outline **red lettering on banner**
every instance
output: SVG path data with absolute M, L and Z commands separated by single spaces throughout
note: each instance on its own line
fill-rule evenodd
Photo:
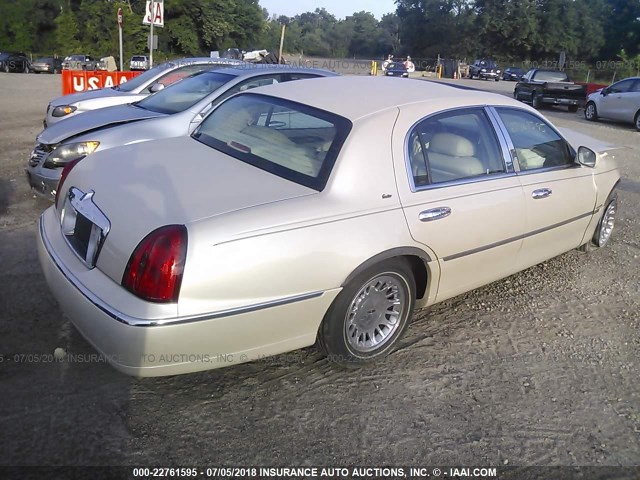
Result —
M 62 73 L 62 91 L 63 95 L 72 93 L 109 87 L 125 83 L 130 79 L 140 74 L 142 72 L 116 72 L 94 71 L 76 71 L 64 70 Z

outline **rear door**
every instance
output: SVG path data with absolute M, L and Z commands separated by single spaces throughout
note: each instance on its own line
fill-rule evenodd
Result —
M 575 248 L 580 245 L 592 216 L 596 201 L 596 190 L 593 175 L 593 169 L 575 163 L 575 152 L 556 130 L 541 117 L 523 109 L 507 107 L 496 107 L 495 111 L 504 128 L 524 195 L 524 213 L 526 217 L 526 225 L 520 258 L 521 268 L 528 267 Z
M 461 108 L 420 119 L 420 106 L 406 106 L 400 113 L 394 129 L 393 142 L 394 162 L 399 193 L 408 227 L 414 240 L 429 247 L 437 256 L 441 271 L 437 300 L 442 300 L 514 273 L 517 268 L 517 258 L 522 241 L 521 235 L 525 227 L 522 189 L 508 157 L 506 147 L 494 130 L 493 123 L 483 107 Z

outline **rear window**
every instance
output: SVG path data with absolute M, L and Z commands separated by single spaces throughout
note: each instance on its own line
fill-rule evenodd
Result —
M 536 81 L 555 82 L 561 82 L 568 81 L 567 74 L 563 72 L 549 71 L 538 71 L 534 77 Z
M 352 125 L 350 121 L 342 117 L 301 104 L 259 94 L 240 94 L 224 102 L 207 117 L 193 135 L 199 141 L 230 156 L 281 177 L 319 191 L 324 189 L 336 159 Z
M 146 57 L 142 56 L 135 56 L 133 57 L 132 57 L 131 61 L 143 62 L 146 61 Z
M 235 76 L 214 72 L 200 72 L 191 76 L 139 101 L 134 105 L 151 111 L 168 114 L 172 114 L 184 111 L 236 77 Z

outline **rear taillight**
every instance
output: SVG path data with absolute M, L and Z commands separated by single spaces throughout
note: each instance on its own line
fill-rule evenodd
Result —
M 62 189 L 64 183 L 68 175 L 73 168 L 82 158 L 78 158 L 71 161 L 64 165 L 58 185 L 56 191 L 56 208 L 58 208 L 58 202 L 60 197 L 61 197 L 60 193 Z
M 158 229 L 152 232 L 143 239 L 134 251 L 130 258 L 123 276 L 122 285 L 133 294 L 147 301 L 166 303 L 178 300 L 185 262 L 187 246 L 187 231 L 184 225 L 169 225 Z

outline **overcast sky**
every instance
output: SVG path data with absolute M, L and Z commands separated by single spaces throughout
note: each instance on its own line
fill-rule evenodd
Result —
M 347 16 L 360 11 L 367 11 L 372 13 L 378 20 L 386 13 L 395 12 L 396 8 L 393 0 L 259 0 L 259 4 L 268 10 L 269 14 L 285 15 L 291 17 L 301 13 L 313 11 L 317 8 L 324 8 L 339 19 L 343 19 Z

